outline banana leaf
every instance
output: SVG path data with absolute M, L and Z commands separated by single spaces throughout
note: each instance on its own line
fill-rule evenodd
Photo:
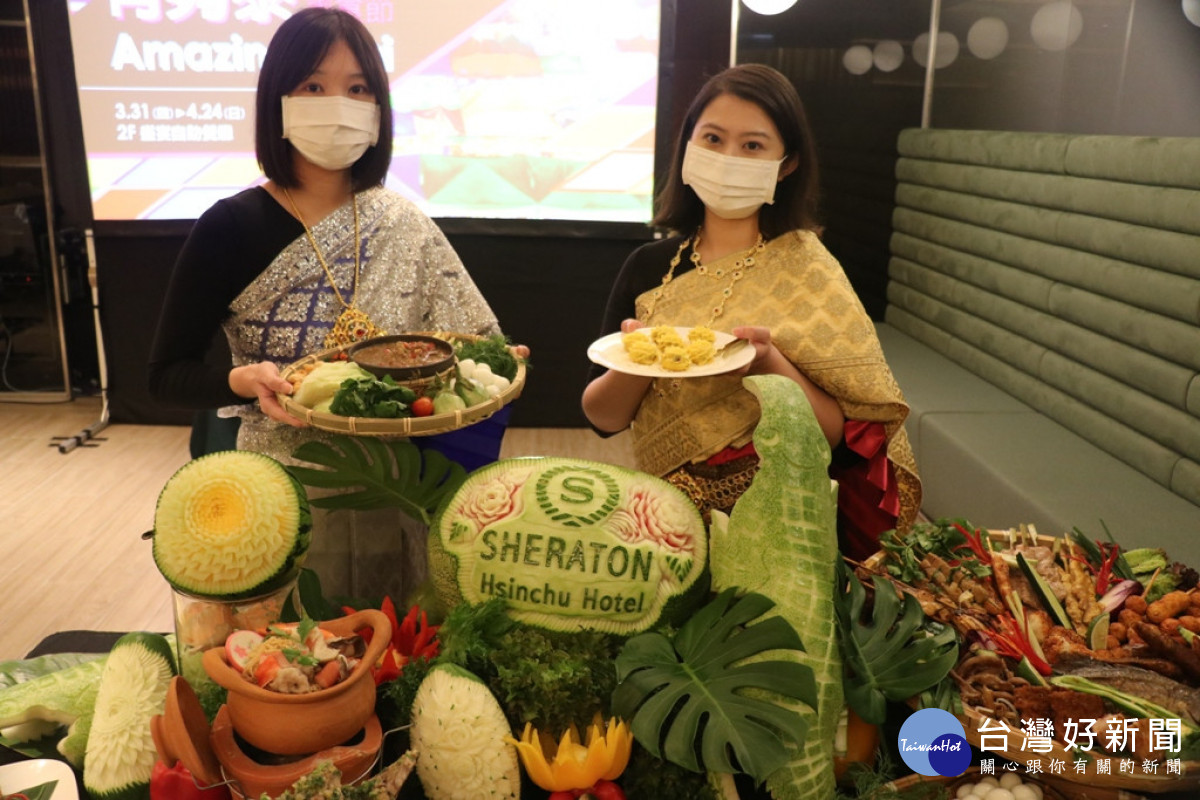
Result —
M 643 633 L 628 640 L 616 659 L 618 686 L 612 697 L 614 714 L 630 721 L 635 739 L 653 755 L 692 771 L 743 772 L 760 781 L 787 762 L 790 748 L 802 745 L 808 726 L 799 714 L 779 703 L 787 698 L 815 707 L 817 695 L 812 668 L 780 657 L 780 651 L 804 649 L 797 633 L 782 617 L 774 616 L 749 625 L 776 605 L 765 596 L 749 593 L 738 599 L 730 587 L 697 612 L 671 638 L 659 632 Z M 770 660 L 761 658 L 771 650 Z
M 448 500 L 465 480 L 466 469 L 439 452 L 431 450 L 422 451 L 408 440 L 386 441 L 370 438 L 334 436 L 329 443 L 314 441 L 303 444 L 293 452 L 293 458 L 327 468 L 315 469 L 297 466 L 288 467 L 290 473 L 305 486 L 324 489 L 342 490 L 335 494 L 310 499 L 311 504 L 320 508 L 366 510 L 396 508 L 428 526 L 442 504 Z
M 839 581 L 848 590 L 837 594 L 835 602 L 845 673 L 844 689 L 847 703 L 866 722 L 878 725 L 885 723 L 887 703 L 904 701 L 938 684 L 958 661 L 958 643 L 953 629 L 941 625 L 937 631 L 926 625 L 926 618 L 916 598 L 909 594 L 899 595 L 894 585 L 880 575 L 872 576 L 874 592 L 869 616 L 865 616 L 866 590 L 850 568 L 839 562 Z

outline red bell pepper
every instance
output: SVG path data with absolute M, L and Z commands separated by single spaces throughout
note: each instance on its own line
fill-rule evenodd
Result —
M 394 603 L 390 597 L 385 597 L 380 609 L 392 624 L 392 640 L 374 669 L 374 679 L 377 686 L 399 676 L 408 662 L 416 658 L 432 659 L 437 656 L 440 644 L 436 637 L 438 626 L 429 624 L 426 613 L 417 606 L 411 606 L 403 620 L 398 619 Z M 363 630 L 363 637 L 369 644 L 371 630 Z M 355 609 L 344 605 L 346 613 L 353 613 Z
M 150 783 L 150 800 L 231 800 L 230 790 L 224 785 L 203 789 L 197 786 L 191 773 L 181 762 L 177 761 L 173 767 L 169 767 L 163 760 L 157 760 L 153 768 Z

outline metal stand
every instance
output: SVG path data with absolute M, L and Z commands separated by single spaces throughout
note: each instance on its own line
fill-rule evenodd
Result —
M 102 405 L 100 419 L 73 435 L 65 437 L 52 437 L 51 446 L 57 446 L 60 453 L 65 454 L 79 447 L 96 447 L 103 438 L 97 438 L 97 434 L 109 425 L 109 404 L 107 390 L 107 370 L 100 314 L 97 273 L 94 243 L 94 232 L 87 228 L 85 235 L 88 268 L 87 272 L 91 295 L 98 359 L 98 367 Z

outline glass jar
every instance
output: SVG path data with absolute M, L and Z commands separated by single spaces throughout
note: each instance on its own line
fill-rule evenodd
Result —
M 273 592 L 250 598 L 231 600 L 197 596 L 173 589 L 173 600 L 177 656 L 179 673 L 194 689 L 209 720 L 213 719 L 224 699 L 225 691 L 209 678 L 202 665 L 202 656 L 205 651 L 214 647 L 223 647 L 228 636 L 236 630 L 260 630 L 281 619 L 288 598 L 297 583 L 293 579 Z

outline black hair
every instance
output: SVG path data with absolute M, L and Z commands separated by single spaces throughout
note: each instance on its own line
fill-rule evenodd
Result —
M 269 43 L 259 77 L 256 99 L 255 153 L 265 175 L 281 187 L 295 187 L 298 183 L 294 168 L 292 143 L 283 138 L 282 99 L 314 72 L 335 42 L 344 41 L 353 53 L 362 69 L 366 83 L 380 107 L 379 139 L 351 166 L 351 182 L 355 191 L 383 184 L 391 160 L 393 129 L 388 77 L 374 39 L 360 20 L 344 10 L 319 7 L 311 7 L 299 11 L 280 26 Z
M 707 81 L 689 106 L 677 138 L 665 185 L 658 194 L 653 224 L 679 232 L 690 232 L 698 228 L 704 220 L 704 207 L 698 196 L 682 181 L 682 164 L 687 144 L 704 109 L 719 95 L 729 94 L 756 104 L 769 116 L 780 134 L 785 150 L 785 158 L 796 158 L 796 166 L 776 187 L 774 204 L 763 205 L 759 213 L 759 227 L 765 237 L 771 238 L 794 229 L 821 230 L 817 215 L 819 196 L 818 173 L 815 144 L 799 94 L 786 76 L 769 66 L 758 64 L 743 64 L 722 71 Z

